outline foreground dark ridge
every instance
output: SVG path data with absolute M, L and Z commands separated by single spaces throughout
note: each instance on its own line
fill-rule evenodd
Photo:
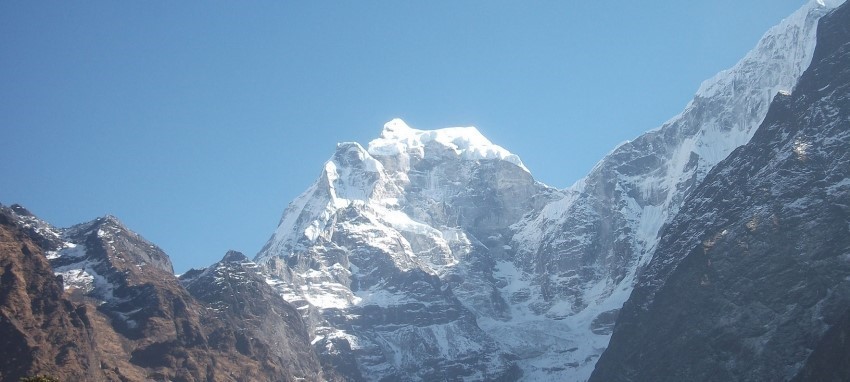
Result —
M 821 20 L 814 60 L 792 93 L 778 94 L 755 137 L 712 170 L 665 231 L 647 271 L 641 277 L 616 324 L 610 345 L 599 361 L 590 381 L 699 381 L 760 380 L 845 381 L 850 377 L 848 331 L 850 327 L 850 150 L 850 6 L 845 4 Z

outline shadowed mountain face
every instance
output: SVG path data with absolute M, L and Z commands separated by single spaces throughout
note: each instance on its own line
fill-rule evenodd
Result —
M 66 229 L 58 229 L 40 220 L 19 206 L 0 207 L 3 264 L 0 332 L 4 333 L 2 351 L 9 352 L 3 359 L 2 381 L 17 381 L 20 376 L 42 373 L 55 375 L 65 380 L 101 380 L 244 381 L 325 380 L 317 358 L 310 348 L 304 324 L 293 307 L 273 295 L 258 293 L 270 289 L 257 274 L 239 264 L 229 267 L 231 255 L 202 275 L 214 274 L 229 280 L 249 280 L 247 287 L 261 285 L 260 289 L 237 289 L 238 283 L 205 283 L 206 277 L 198 277 L 195 282 L 197 298 L 184 288 L 172 273 L 170 260 L 160 249 L 126 228 L 114 217 L 101 218 Z M 222 305 L 235 306 L 239 304 L 263 307 L 258 310 L 219 310 Z
M 777 95 L 765 120 L 750 142 L 716 166 L 690 197 L 662 235 L 654 256 L 621 312 L 610 344 L 597 365 L 591 381 L 778 380 L 841 380 L 848 374 L 845 359 L 848 349 L 846 338 L 850 298 L 850 31 L 850 8 L 845 4 L 820 20 L 813 62 L 792 92 Z

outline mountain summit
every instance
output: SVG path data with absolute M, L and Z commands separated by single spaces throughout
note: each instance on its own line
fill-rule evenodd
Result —
M 527 170 L 518 157 L 499 146 L 492 143 L 474 127 L 454 127 L 428 131 L 413 129 L 400 119 L 394 119 L 384 125 L 380 138 L 374 140 L 369 143 L 368 152 L 375 156 L 398 156 L 405 157 L 416 156 L 423 157 L 425 153 L 425 147 L 431 145 L 439 145 L 461 158 L 468 160 L 482 160 L 497 159 L 507 161 Z M 429 150 L 430 155 L 441 155 L 437 150 Z
M 505 378 L 518 375 L 518 369 L 496 342 L 475 323 L 478 310 L 503 317 L 507 305 L 489 280 L 495 253 L 505 253 L 509 226 L 559 193 L 535 181 L 517 156 L 490 142 L 473 127 L 449 128 L 429 131 L 413 129 L 399 119 L 386 123 L 380 137 L 370 142 L 368 151 L 356 143 L 341 143 L 316 182 L 287 208 L 276 231 L 254 261 L 263 265 L 284 297 L 300 306 L 316 332 L 314 341 L 325 358 L 348 366 L 346 376 L 368 380 L 416 375 L 423 379 L 464 377 L 476 379 Z

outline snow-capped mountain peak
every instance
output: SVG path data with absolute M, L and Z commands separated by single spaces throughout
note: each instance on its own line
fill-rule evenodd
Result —
M 465 160 L 477 160 L 498 159 L 507 161 L 527 170 L 518 156 L 499 146 L 494 144 L 489 140 L 474 127 L 451 127 L 433 130 L 417 130 L 407 125 L 403 120 L 396 118 L 385 124 L 380 137 L 370 142 L 368 152 L 375 156 L 414 156 L 420 159 L 428 155 L 439 155 L 437 148 L 441 148 Z M 431 145 L 436 145 L 433 150 Z
M 507 377 L 518 371 L 495 342 L 475 325 L 470 309 L 491 312 L 494 317 L 504 316 L 503 301 L 487 282 L 492 264 L 482 256 L 489 246 L 496 253 L 506 253 L 507 228 L 530 210 L 552 199 L 557 192 L 535 181 L 517 156 L 488 140 L 475 127 L 452 127 L 434 130 L 417 130 L 396 118 L 385 125 L 379 138 L 370 142 L 368 150 L 356 143 L 340 143 L 317 181 L 288 207 L 274 235 L 254 259 L 267 273 L 267 280 L 285 299 L 300 307 L 302 314 L 315 327 L 313 343 L 328 357 L 341 356 L 337 347 L 352 349 L 344 352 L 365 379 L 397 379 L 410 373 L 424 379 L 443 379 L 446 368 L 472 379 L 486 379 L 477 369 Z M 430 370 L 421 368 L 421 359 L 453 365 Z M 396 317 L 419 317 L 416 326 L 395 325 Z M 392 326 L 362 318 L 376 314 L 390 318 Z M 431 350 L 406 346 L 410 342 L 427 343 Z
M 337 212 L 349 207 L 366 208 L 373 210 L 393 211 L 392 216 L 400 216 L 411 212 L 398 210 L 406 204 L 405 193 L 412 190 L 424 193 L 435 202 L 445 202 L 445 198 L 463 192 L 466 188 L 462 179 L 438 179 L 437 168 L 443 166 L 452 171 L 459 165 L 475 167 L 478 162 L 499 162 L 505 165 L 518 168 L 530 178 L 529 173 L 518 156 L 491 142 L 474 127 L 452 127 L 434 130 L 420 130 L 412 128 L 400 119 L 393 119 L 385 124 L 379 138 L 372 140 L 366 149 L 357 142 L 339 142 L 333 155 L 324 165 L 320 177 L 311 187 L 288 206 L 275 233 L 262 251 L 263 256 L 271 254 L 284 257 L 305 248 L 321 238 L 330 239 Z M 425 218 L 408 216 L 401 221 L 416 221 Z

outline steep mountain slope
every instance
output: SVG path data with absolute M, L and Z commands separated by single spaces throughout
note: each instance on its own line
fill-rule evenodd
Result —
M 554 190 L 534 181 L 519 159 L 469 127 L 420 132 L 395 119 L 367 149 L 355 143 L 342 143 L 317 182 L 286 210 L 275 233 L 255 259 L 285 299 L 297 305 L 312 328 L 315 346 L 327 361 L 341 366 L 343 373 L 354 379 L 481 377 L 482 364 L 504 372 L 501 376 L 516 376 L 515 364 L 528 380 L 551 379 L 585 380 L 607 344 L 619 310 L 655 249 L 660 229 L 715 164 L 750 139 L 763 119 L 773 96 L 780 90 L 791 90 L 812 59 L 817 20 L 841 1 L 812 1 L 766 34 L 753 51 L 732 68 L 705 82 L 686 109 L 663 126 L 617 148 L 597 165 L 587 177 L 565 192 Z M 440 375 L 432 365 L 458 367 L 458 371 Z M 484 354 L 499 354 L 494 362 Z
M 838 380 L 846 365 L 829 365 L 827 369 L 813 368 L 840 354 L 824 354 L 829 350 L 847 349 L 845 340 L 828 336 L 846 332 L 850 301 L 850 128 L 850 5 L 844 5 L 822 19 L 818 29 L 817 48 L 810 68 L 805 72 L 793 92 L 777 95 L 764 122 L 747 145 L 737 150 L 713 170 L 687 200 L 677 216 L 663 232 L 657 251 L 620 315 L 609 348 L 598 363 L 591 381 L 672 380 L 789 380 L 802 371 L 799 380 Z
M 214 355 L 208 353 L 200 318 L 202 309 L 179 284 L 173 274 L 170 261 L 160 249 L 127 229 L 114 217 L 109 216 L 59 231 L 63 242 L 59 250 L 47 254 L 56 273 L 62 276 L 73 300 L 92 306 L 101 314 L 100 321 L 96 323 L 96 340 L 103 352 L 109 354 L 112 361 L 105 363 L 103 367 L 119 369 L 118 373 L 132 379 L 144 378 L 189 380 L 214 378 L 215 372 L 206 367 Z
M 44 290 L 29 288 L 26 295 L 3 302 L 0 311 L 8 307 L 10 323 L 28 322 L 46 315 L 21 309 L 21 299 L 29 298 L 44 305 L 70 310 L 69 314 L 40 325 L 14 325 L 22 335 L 13 338 L 44 339 L 26 360 L 18 356 L 8 359 L 21 364 L 28 374 L 57 372 L 71 380 L 269 381 L 305 379 L 323 380 L 317 357 L 310 348 L 303 323 L 290 306 L 289 315 L 268 316 L 256 323 L 246 314 L 239 317 L 244 323 L 214 309 L 221 304 L 214 296 L 230 296 L 232 284 L 205 286 L 206 298 L 199 302 L 185 290 L 173 274 L 170 261 L 165 253 L 109 216 L 66 229 L 58 229 L 32 215 L 20 206 L 1 209 L 12 227 L 26 234 L 28 242 L 12 241 L 10 247 L 21 246 L 21 252 L 28 253 L 26 260 L 43 266 L 29 268 L 12 265 L 4 277 L 37 280 L 52 268 Z M 267 329 L 272 338 L 261 336 L 252 338 L 245 347 L 240 341 L 256 327 Z M 287 308 L 273 303 L 280 298 L 273 296 L 261 304 L 271 310 Z M 90 374 L 80 378 L 77 369 L 66 370 L 68 362 L 75 362 L 76 366 Z M 73 340 L 74 346 L 64 344 L 62 335 L 79 337 L 84 334 L 83 340 Z M 63 312 L 58 308 L 50 308 L 55 316 Z M 52 357 L 63 362 L 56 368 Z M 259 283 L 270 292 L 261 278 Z M 61 324 L 69 320 L 73 327 Z
M 850 311 L 848 311 L 822 335 L 800 371 L 791 381 L 795 382 L 810 381 L 832 381 L 837 382 L 850 380 Z
M 306 327 L 295 307 L 286 302 L 265 282 L 265 278 L 257 272 L 257 265 L 249 261 L 242 253 L 230 251 L 218 262 L 205 269 L 187 272 L 179 278 L 190 294 L 206 305 L 207 313 L 201 317 L 201 325 L 212 328 L 207 336 L 210 347 L 228 352 L 235 351 L 257 361 L 263 373 L 277 380 L 296 380 L 310 377 L 332 381 L 332 376 L 323 376 L 317 357 L 307 356 L 313 354 Z
M 48 373 L 64 380 L 78 380 L 101 381 L 105 379 L 98 369 L 99 360 L 95 351 L 88 322 L 88 314 L 83 306 L 79 308 L 62 296 L 62 283 L 54 275 L 38 244 L 34 243 L 27 230 L 16 225 L 16 219 L 9 209 L 0 206 L 0 381 L 17 381 L 23 377 L 40 373 Z
M 747 142 L 763 119 L 773 96 L 780 90 L 791 90 L 810 62 L 815 45 L 816 24 L 820 16 L 844 1 L 811 1 L 765 34 L 754 49 L 732 68 L 705 82 L 683 112 L 660 127 L 618 147 L 596 165 L 589 175 L 565 191 L 567 195 L 517 224 L 510 245 L 517 250 L 514 264 L 523 274 L 519 287 L 538 307 L 533 311 L 543 318 L 554 310 L 565 316 L 563 336 L 576 336 L 576 332 L 585 333 L 575 340 L 577 350 L 572 352 L 568 362 L 580 369 L 576 375 L 589 375 L 596 358 L 606 346 L 614 318 L 633 287 L 635 277 L 652 256 L 662 227 L 678 210 L 683 201 L 703 179 L 710 169 L 737 147 Z M 513 332 L 526 330 L 527 323 L 509 328 Z

